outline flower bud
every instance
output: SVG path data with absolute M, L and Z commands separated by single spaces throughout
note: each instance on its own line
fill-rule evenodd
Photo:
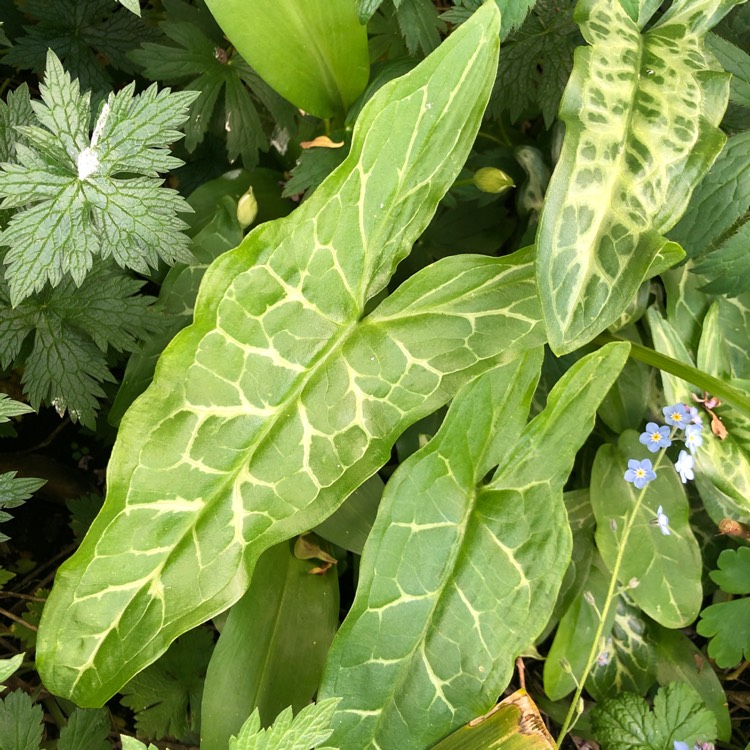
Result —
M 500 194 L 504 192 L 515 185 L 511 177 L 499 169 L 492 167 L 482 167 L 473 175 L 473 183 L 482 192 L 493 194 Z
M 258 202 L 254 195 L 253 188 L 249 187 L 246 193 L 240 197 L 237 207 L 237 219 L 241 227 L 244 229 L 251 225 L 256 219 L 258 211 Z

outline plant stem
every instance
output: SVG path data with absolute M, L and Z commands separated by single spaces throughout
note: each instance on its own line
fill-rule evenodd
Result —
M 576 711 L 586 682 L 600 651 L 600 643 L 602 638 L 607 617 L 613 603 L 622 592 L 617 586 L 620 572 L 628 539 L 648 488 L 648 482 L 641 490 L 632 509 L 625 522 L 619 544 L 616 558 L 612 568 L 609 585 L 605 601 L 599 616 L 599 621 L 587 662 L 582 674 L 578 680 L 576 690 L 556 742 L 558 748 L 574 724 Z M 666 447 L 661 449 L 653 469 L 655 471 L 659 468 L 666 453 Z M 676 427 L 671 430 L 670 442 L 677 432 Z

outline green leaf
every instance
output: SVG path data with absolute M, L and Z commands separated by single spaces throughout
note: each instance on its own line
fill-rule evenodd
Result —
M 120 265 L 146 273 L 161 258 L 171 263 L 191 259 L 186 249 L 187 239 L 181 231 L 186 225 L 175 214 L 190 209 L 174 189 L 163 188 L 155 173 L 179 167 L 181 161 L 169 155 L 166 146 L 181 136 L 175 129 L 186 119 L 187 107 L 196 95 L 192 92 L 157 91 L 155 86 L 134 96 L 134 83 L 111 95 L 101 109 L 92 136 L 88 136 L 90 112 L 88 93 L 81 95 L 78 82 L 71 80 L 52 51 L 48 56 L 45 84 L 40 87 L 43 102 L 32 103 L 41 126 L 18 126 L 30 146 L 16 145 L 17 164 L 0 164 L 0 196 L 4 197 L 1 208 L 19 208 L 0 235 L 0 244 L 10 248 L 5 255 L 6 277 L 14 306 L 49 282 L 56 286 L 68 273 L 79 287 L 92 266 L 94 256 L 111 257 Z
M 33 704 L 30 696 L 19 689 L 8 694 L 5 698 L 0 700 L 0 747 L 4 750 L 38 750 L 42 738 L 43 728 L 43 712 L 41 706 Z
M 78 289 L 71 278 L 66 278 L 56 287 L 30 297 L 13 307 L 4 289 L 0 284 L 0 364 L 7 369 L 20 354 L 25 354 L 22 383 L 33 408 L 37 409 L 44 403 L 54 406 L 61 417 L 67 412 L 72 420 L 91 427 L 95 424 L 98 400 L 105 395 L 99 383 L 115 380 L 110 372 L 107 356 L 108 351 L 133 351 L 137 346 L 138 336 L 152 332 L 160 322 L 148 310 L 152 298 L 137 293 L 143 284 L 108 263 L 97 261 Z
M 661 234 L 671 228 L 684 212 L 693 189 L 719 153 L 726 137 L 717 129 L 727 102 L 729 82 L 701 41 L 704 34 L 733 4 L 724 0 L 694 0 L 674 5 L 646 32 L 627 13 L 621 0 L 586 0 L 577 6 L 576 18 L 590 46 L 577 50 L 575 66 L 561 104 L 560 116 L 567 126 L 562 152 L 548 189 L 537 238 L 537 274 L 544 317 L 552 350 L 560 354 L 577 349 L 614 321 L 635 295 L 656 256 L 668 242 Z
M 120 738 L 122 746 L 122 750 L 159 750 L 156 746 L 151 743 L 147 746 L 142 742 L 133 737 L 122 735 Z
M 36 122 L 32 108 L 28 85 L 24 83 L 9 92 L 5 101 L 0 100 L 0 162 L 9 162 L 15 159 L 16 144 L 25 142 L 23 138 L 16 130 L 16 126 L 33 124 Z
M 728 139 L 723 149 L 708 173 L 695 190 L 683 217 L 669 233 L 669 237 L 680 244 L 690 258 L 696 258 L 710 251 L 714 243 L 726 232 L 747 212 L 750 205 L 750 132 L 735 135 Z
M 112 747 L 108 740 L 111 722 L 107 709 L 76 709 L 71 715 L 66 726 L 61 730 L 58 745 L 58 750 L 108 750 Z
M 498 120 L 506 111 L 512 122 L 541 113 L 547 128 L 551 126 L 557 114 L 564 88 L 573 66 L 573 52 L 581 42 L 580 34 L 572 16 L 572 2 L 561 3 L 557 0 L 537 0 L 534 8 L 519 30 L 509 38 L 503 46 L 497 77 L 488 109 L 489 113 Z M 517 20 L 516 12 L 525 14 L 529 4 L 528 0 L 508 2 L 512 9 L 509 15 L 503 14 L 503 29 L 506 29 L 506 17 Z
M 0 691 L 6 687 L 3 683 L 18 670 L 22 663 L 25 655 L 23 652 L 7 659 L 0 659 Z
M 231 53 L 224 49 L 225 42 L 220 30 L 206 12 L 192 21 L 178 20 L 188 7 L 177 0 L 169 0 L 167 18 L 159 27 L 172 44 L 146 42 L 129 54 L 130 58 L 143 67 L 145 75 L 152 80 L 181 84 L 187 89 L 200 92 L 192 103 L 185 127 L 185 147 L 192 152 L 204 139 L 214 118 L 218 116 L 223 124 L 222 130 L 226 137 L 228 160 L 233 163 L 240 155 L 246 168 L 250 169 L 258 163 L 258 151 L 267 151 L 269 143 L 256 106 L 256 100 L 271 97 L 278 127 L 282 127 L 293 120 L 293 109 L 265 85 L 235 51 Z
M 609 583 L 609 576 L 600 557 L 596 555 L 592 562 L 582 590 L 589 593 L 594 602 L 594 607 L 582 596 L 575 598 L 562 616 L 544 665 L 544 692 L 553 701 L 560 700 L 576 689 L 576 681 L 580 681 L 586 667 L 600 619 L 598 613 L 603 611 Z M 600 645 L 600 654 L 612 652 L 607 646 L 606 638 L 610 637 L 616 614 L 616 607 L 610 607 L 603 630 L 604 641 Z
M 34 409 L 28 405 L 11 399 L 6 393 L 0 393 L 0 424 L 9 422 L 11 417 L 19 416 L 28 413 L 33 413 Z
M 91 89 L 99 93 L 107 93 L 114 87 L 110 67 L 128 73 L 134 70 L 126 55 L 128 51 L 151 35 L 149 28 L 136 16 L 117 6 L 110 0 L 24 0 L 23 13 L 39 19 L 35 25 L 23 27 L 27 34 L 14 39 L 14 45 L 4 58 L 4 63 L 40 73 L 44 70 L 48 50 L 52 50 L 62 61 L 73 77 L 78 79 L 83 90 Z M 137 0 L 126 0 L 127 3 L 137 5 Z
M 718 738 L 726 743 L 730 738 L 732 728 L 728 706 L 727 698 L 715 670 L 707 667 L 704 655 L 682 632 L 664 628 L 652 622 L 649 631 L 657 656 L 657 679 L 662 686 L 672 682 L 684 682 L 690 684 L 700 695 L 708 709 L 712 711 L 716 719 L 718 730 Z
M 291 707 L 284 710 L 269 729 L 264 730 L 260 728 L 260 720 L 257 710 L 249 717 L 236 737 L 231 738 L 229 742 L 229 750 L 308 750 L 327 740 L 332 734 L 331 722 L 333 713 L 338 703 L 338 699 L 329 699 L 307 706 L 292 718 L 292 711 Z M 335 750 L 321 747 L 318 750 Z
M 700 288 L 707 294 L 725 294 L 731 296 L 737 296 L 745 292 L 750 292 L 750 254 L 747 249 L 750 245 L 750 222 L 746 222 L 740 226 L 738 230 L 723 241 L 709 254 L 696 264 L 694 269 L 695 273 L 703 275 L 710 281 Z
M 716 723 L 712 713 L 706 709 L 700 697 L 692 687 L 683 683 L 673 683 L 660 688 L 654 700 L 654 708 L 651 712 L 645 700 L 634 693 L 627 693 L 607 701 L 594 709 L 592 716 L 593 727 L 598 741 L 609 750 L 632 750 L 636 748 L 644 750 L 673 750 L 675 741 L 685 742 L 689 747 L 698 742 L 713 741 L 716 736 Z
M 140 17 L 141 16 L 140 5 L 139 0 L 118 0 L 121 4 L 131 12 Z
M 437 9 L 431 0 L 397 0 L 393 3 L 396 7 L 396 19 L 408 51 L 412 55 L 420 51 L 427 55 L 434 50 L 440 43 L 440 32 L 444 32 L 446 27 L 445 23 L 440 17 Z
M 249 715 L 256 709 L 264 726 L 268 726 L 286 706 L 298 711 L 308 705 L 318 689 L 327 652 L 338 626 L 339 604 L 338 579 L 335 569 L 323 575 L 311 575 L 311 563 L 294 557 L 288 541 L 266 551 L 256 564 L 250 588 L 231 609 L 208 667 L 201 710 L 201 750 L 225 750 L 230 737 L 238 732 Z
M 750 107 L 750 55 L 737 46 L 715 34 L 711 33 L 706 36 L 706 46 L 716 57 L 724 69 L 732 75 L 730 90 L 730 101 L 745 107 Z
M 272 0 L 256 0 L 250 7 L 242 0 L 206 0 L 206 4 L 229 39 L 246 61 L 273 89 L 302 110 L 321 118 L 337 115 L 342 119 L 349 107 L 363 91 L 367 83 L 369 71 L 366 27 L 360 24 L 354 0 L 286 0 L 283 4 Z
M 734 667 L 744 658 L 750 658 L 750 597 L 713 604 L 701 612 L 701 619 L 697 626 L 698 633 L 711 638 L 708 648 L 709 655 L 716 660 L 717 665 L 722 668 Z M 723 550 L 718 559 L 719 570 L 710 572 L 711 578 L 726 592 L 734 594 L 750 594 L 750 548 L 745 547 L 734 550 Z
M 500 36 L 503 41 L 511 32 L 521 25 L 535 4 L 547 8 L 546 3 L 535 0 L 495 0 L 500 10 L 502 19 Z M 441 14 L 442 19 L 454 25 L 459 25 L 469 19 L 472 14 L 482 5 L 483 0 L 454 0 L 453 7 Z M 362 3 L 368 0 L 361 0 Z
M 27 477 L 16 477 L 17 472 L 12 471 L 0 474 L 0 509 L 17 507 L 30 498 L 33 493 L 45 484 L 46 480 Z M 0 522 L 9 520 L 10 514 L 0 513 Z M 10 538 L 0 532 L 0 542 L 5 542 Z
M 667 292 L 667 320 L 679 335 L 682 342 L 690 353 L 694 357 L 697 351 L 702 331 L 702 323 L 711 301 L 706 294 L 699 290 L 703 280 L 693 270 L 694 262 L 689 260 L 678 268 L 667 271 L 661 277 Z
M 388 458 L 394 440 L 405 427 L 444 404 L 463 382 L 541 342 L 538 307 L 528 251 L 499 259 L 463 255 L 447 259 L 414 276 L 362 321 L 366 300 L 380 291 L 431 217 L 467 155 L 479 125 L 496 64 L 498 16 L 489 3 L 413 72 L 380 89 L 358 118 L 350 157 L 307 201 L 289 216 L 252 231 L 239 247 L 216 260 L 204 277 L 192 326 L 179 334 L 161 358 L 153 383 L 124 417 L 109 467 L 107 502 L 78 551 L 61 569 L 41 626 L 37 663 L 47 687 L 84 705 L 102 703 L 136 672 L 155 659 L 177 635 L 232 605 L 246 591 L 255 561 L 270 546 L 317 525 Z
M 723 550 L 718 559 L 719 570 L 710 572 L 710 577 L 718 584 L 723 591 L 734 594 L 750 594 L 750 548 L 743 547 L 735 550 Z
M 625 586 L 633 577 L 639 580 L 638 586 L 628 592 L 637 605 L 652 618 L 666 627 L 674 628 L 687 626 L 697 617 L 702 601 L 701 577 L 702 573 L 700 550 L 689 524 L 689 505 L 680 478 L 668 460 L 666 466 L 657 467 L 657 478 L 650 483 L 631 529 L 622 558 L 618 579 Z M 639 441 L 639 434 L 634 430 L 626 430 L 620 437 L 617 446 L 604 445 L 599 448 L 592 468 L 591 485 L 591 502 L 597 522 L 596 543 L 607 566 L 611 570 L 618 556 L 623 527 L 641 491 L 623 479 L 629 460 L 653 457 Z M 670 535 L 663 535 L 659 527 L 653 524 L 659 505 L 669 519 Z
M 488 710 L 511 677 L 515 658 L 532 644 L 547 622 L 572 546 L 561 492 L 576 453 L 593 426 L 595 410 L 624 364 L 628 346 L 609 346 L 579 361 L 553 388 L 544 411 L 523 429 L 541 362 L 540 351 L 487 373 L 457 394 L 438 434 L 399 468 L 387 486 L 376 521 L 364 551 L 355 601 L 333 644 L 321 687 L 321 696 L 341 696 L 332 743 L 345 748 L 395 747 L 398 742 L 424 748 L 481 712 Z M 489 469 L 500 460 L 489 484 L 481 484 Z
M 207 629 L 196 629 L 187 633 L 174 643 L 161 659 L 138 674 L 123 687 L 120 703 L 134 711 L 136 729 L 140 735 L 155 739 L 167 737 L 182 739 L 199 730 L 200 708 L 203 690 L 203 682 L 213 647 L 213 637 Z
M 750 506 L 750 454 L 742 442 L 731 433 L 723 441 L 711 434 L 709 430 L 703 430 L 703 447 L 695 454 L 695 468 L 696 484 L 707 511 L 714 522 L 719 523 L 724 516 L 741 520 L 747 517 Z M 691 358 L 677 332 L 653 310 L 647 316 L 655 348 L 691 365 Z M 679 402 L 690 403 L 692 390 L 687 382 L 662 370 L 662 380 L 666 402 L 671 404 Z M 727 335 L 712 328 L 708 333 L 707 341 L 714 341 L 718 335 L 723 340 Z M 718 388 L 704 388 L 709 392 L 729 401 Z

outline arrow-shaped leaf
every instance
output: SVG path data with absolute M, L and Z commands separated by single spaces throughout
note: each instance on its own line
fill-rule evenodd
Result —
M 646 32 L 641 33 L 649 14 L 635 21 L 627 11 L 635 4 L 624 0 L 580 0 L 575 16 L 590 47 L 577 49 L 574 67 L 559 112 L 567 127 L 561 156 L 547 191 L 537 242 L 537 272 L 544 317 L 551 347 L 559 354 L 575 350 L 614 321 L 634 296 L 655 257 L 668 243 L 661 234 L 673 226 L 684 212 L 693 189 L 719 153 L 725 140 L 718 127 L 728 99 L 729 81 L 703 43 L 705 32 L 735 4 L 730 0 L 686 0 L 674 3 L 668 12 Z M 659 4 L 649 3 L 652 14 Z
M 541 365 L 538 351 L 486 374 L 457 395 L 438 434 L 424 448 L 404 462 L 388 484 L 363 555 L 355 601 L 332 646 L 320 694 L 342 698 L 335 715 L 332 744 L 350 750 L 398 747 L 427 747 L 478 714 L 488 710 L 509 681 L 516 656 L 532 644 L 549 617 L 570 557 L 571 536 L 561 491 L 577 451 L 592 428 L 596 410 L 625 363 L 628 344 L 609 345 L 576 363 L 550 392 L 546 409 L 522 430 Z M 501 461 L 489 485 L 481 482 L 497 459 Z
M 362 322 L 366 300 L 381 290 L 426 224 L 465 160 L 481 120 L 496 68 L 499 17 L 494 3 L 488 3 L 411 73 L 383 87 L 365 106 L 356 124 L 350 156 L 307 201 L 288 217 L 258 227 L 236 250 L 223 254 L 206 273 L 196 302 L 195 323 L 177 336 L 160 360 L 153 383 L 124 417 L 110 463 L 106 504 L 77 553 L 61 568 L 40 627 L 37 663 L 47 688 L 82 705 L 100 704 L 163 651 L 176 636 L 228 607 L 246 591 L 256 558 L 271 545 L 317 525 L 388 458 L 394 440 L 405 427 L 445 403 L 464 381 L 542 341 L 529 253 L 498 259 L 469 256 L 452 257 L 413 277 Z

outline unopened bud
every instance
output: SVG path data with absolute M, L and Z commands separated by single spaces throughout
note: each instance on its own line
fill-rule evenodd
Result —
M 572 674 L 572 668 L 569 662 L 566 658 L 562 658 L 561 660 L 560 658 L 560 665 L 562 669 L 565 673 Z
M 630 589 L 634 589 L 638 587 L 640 583 L 639 579 L 636 577 L 634 577 L 629 580 L 628 586 Z
M 253 191 L 252 187 L 249 187 L 246 193 L 240 197 L 237 207 L 237 219 L 240 225 L 244 229 L 251 225 L 256 219 L 258 212 L 258 203 Z
M 493 194 L 500 194 L 515 186 L 512 178 L 501 170 L 493 167 L 482 167 L 473 175 L 473 183 L 482 192 Z
M 586 602 L 592 606 L 595 606 L 595 600 L 593 595 L 591 591 L 586 591 L 582 594 Z

